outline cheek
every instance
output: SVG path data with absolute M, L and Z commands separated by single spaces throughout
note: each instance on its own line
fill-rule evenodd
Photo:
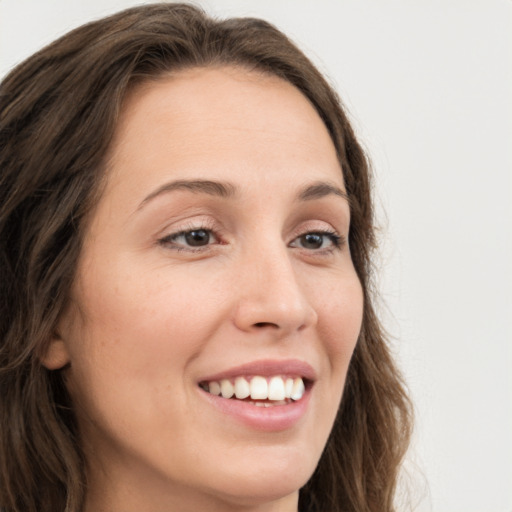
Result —
M 321 454 L 333 425 L 342 397 L 349 365 L 360 333 L 363 309 L 363 295 L 361 285 L 354 272 L 331 279 L 324 285 L 322 290 L 311 295 L 316 304 L 318 314 L 317 339 L 320 346 L 316 353 L 322 354 L 322 370 L 316 383 L 317 393 L 313 403 L 313 420 L 307 435 L 308 443 L 315 447 L 314 453 Z
M 322 294 L 320 301 L 318 328 L 319 339 L 322 341 L 326 372 L 324 387 L 325 401 L 325 410 L 329 410 L 329 423 L 334 420 L 343 392 L 348 369 L 359 335 L 361 328 L 363 313 L 363 294 L 361 285 L 355 273 L 348 279 L 338 280 L 333 282 L 327 293 Z
M 144 431 L 157 437 L 172 424 L 174 431 L 181 432 L 184 417 L 173 412 L 186 410 L 189 389 L 187 368 L 201 352 L 216 328 L 218 315 L 212 290 L 206 286 L 186 287 L 185 282 L 190 280 L 177 274 L 171 283 L 160 273 L 140 273 L 140 279 L 123 273 L 117 276 L 98 275 L 98 279 L 89 281 L 80 288 L 81 315 L 74 313 L 68 320 L 67 336 L 71 354 L 71 367 L 68 371 L 67 385 L 88 436 L 97 440 L 97 432 L 106 432 L 110 438 L 134 439 Z M 90 419 L 97 429 L 89 430 Z M 133 418 L 133 411 L 137 411 L 137 420 Z
M 326 348 L 333 361 L 350 358 L 355 347 L 361 327 L 363 314 L 363 291 L 355 272 L 341 279 L 332 280 L 326 290 L 317 296 L 319 322 L 318 326 L 322 337 L 326 342 Z
M 180 365 L 184 365 L 199 352 L 210 331 L 214 329 L 217 321 L 214 285 L 209 286 L 207 281 L 191 286 L 191 278 L 185 273 L 174 272 L 171 281 L 165 272 L 148 270 L 138 273 L 114 271 L 97 275 L 95 280 L 90 279 L 80 287 L 77 294 L 80 298 L 82 315 L 75 314 L 69 323 L 71 360 L 81 366 L 97 373 L 108 371 L 111 377 L 121 378 L 125 376 L 135 380 L 143 375 L 146 379 L 151 364 L 154 379 L 161 373 L 169 378 L 170 370 Z

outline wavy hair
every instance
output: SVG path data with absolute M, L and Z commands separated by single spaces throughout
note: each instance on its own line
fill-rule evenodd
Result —
M 283 34 L 266 21 L 249 18 L 215 20 L 192 5 L 160 3 L 133 8 L 77 28 L 18 65 L 0 84 L 0 510 L 7 512 L 81 512 L 87 490 L 85 463 L 72 406 L 60 371 L 48 371 L 39 363 L 68 299 L 87 220 L 100 195 L 106 157 L 125 96 L 134 85 L 185 68 L 229 65 L 267 73 L 292 83 L 312 103 L 332 137 L 343 172 L 351 210 L 350 244 L 353 261 L 364 291 L 364 311 L 362 329 L 349 368 L 344 392 L 335 423 L 315 473 L 300 492 L 299 510 L 311 512 L 392 512 L 400 464 L 407 448 L 411 427 L 411 407 L 400 376 L 391 357 L 384 332 L 375 313 L 371 258 L 375 243 L 369 164 L 335 92 L 305 55 Z

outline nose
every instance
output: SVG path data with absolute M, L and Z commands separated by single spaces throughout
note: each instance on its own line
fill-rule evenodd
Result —
M 238 302 L 235 312 L 235 323 L 238 328 L 246 332 L 260 332 L 264 330 L 271 332 L 274 336 L 282 337 L 315 325 L 318 319 L 317 312 L 309 300 L 303 283 L 295 268 L 287 248 L 282 245 L 281 250 L 260 252 L 253 257 L 248 259 L 242 266 L 236 285 L 238 289 Z

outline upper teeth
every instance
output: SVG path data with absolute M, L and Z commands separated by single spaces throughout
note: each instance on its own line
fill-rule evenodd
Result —
M 260 376 L 253 376 L 250 380 L 240 375 L 233 380 L 225 379 L 218 381 L 210 381 L 203 387 L 210 393 L 216 395 L 220 395 L 224 398 L 230 398 L 234 397 L 240 399 L 250 398 L 254 400 L 273 400 L 278 401 L 287 399 L 300 400 L 304 394 L 305 388 L 303 380 L 299 377 L 295 378 L 287 377 L 275 376 L 268 378 Z

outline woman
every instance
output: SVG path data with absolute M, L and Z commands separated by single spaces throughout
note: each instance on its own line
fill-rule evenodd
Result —
M 192 5 L 156 4 L 131 9 L 74 30 L 17 67 L 2 83 L 0 92 L 1 280 L 1 503 L 4 511 L 187 511 L 191 510 L 326 511 L 391 511 L 399 467 L 407 445 L 410 427 L 409 404 L 372 307 L 370 254 L 374 245 L 368 164 L 334 92 L 304 55 L 272 26 L 258 19 L 213 20 Z

